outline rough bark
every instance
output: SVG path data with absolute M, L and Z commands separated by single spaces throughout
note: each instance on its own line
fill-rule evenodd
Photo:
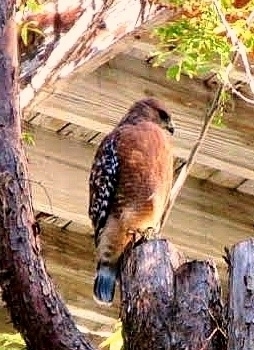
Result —
M 22 148 L 20 134 L 20 118 L 17 100 L 17 85 L 16 81 L 17 71 L 16 26 L 12 18 L 15 1 L 2 0 L 0 6 L 0 151 L 0 281 L 2 296 L 10 313 L 12 321 L 17 330 L 20 331 L 26 342 L 28 349 L 39 350 L 53 349 L 57 350 L 70 349 L 93 349 L 77 329 L 73 320 L 55 289 L 51 279 L 48 275 L 42 258 L 40 254 L 40 246 L 38 238 L 38 227 L 35 225 L 28 179 L 26 159 Z
M 124 349 L 129 350 L 149 349 L 150 350 L 167 349 L 170 342 L 170 317 L 174 290 L 173 265 L 176 269 L 185 259 L 176 250 L 173 245 L 164 240 L 151 240 L 136 247 L 125 254 L 121 271 L 121 316 L 123 327 Z
M 223 309 L 221 295 L 221 289 L 217 270 L 215 264 L 211 261 L 191 261 L 183 265 L 176 271 L 175 280 L 175 300 L 172 320 L 171 335 L 171 349 L 183 350 L 187 349 L 198 350 L 220 350 L 225 349 L 225 334 L 223 330 Z
M 228 346 L 227 350 L 237 350 L 235 349 L 247 350 L 254 349 L 254 239 L 252 238 L 236 244 L 232 249 L 228 257 L 230 275 L 229 280 L 228 314 L 228 323 L 229 327 L 228 331 L 229 337 Z
M 125 254 L 121 270 L 121 316 L 123 327 L 124 349 L 129 350 L 151 350 L 176 349 L 205 350 L 225 349 L 226 336 L 223 330 L 223 310 L 220 283 L 215 264 L 210 261 L 198 261 L 186 262 L 173 245 L 164 240 L 151 240 L 138 246 Z

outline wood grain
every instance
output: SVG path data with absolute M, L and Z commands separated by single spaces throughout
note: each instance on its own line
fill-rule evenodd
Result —
M 252 196 L 218 186 L 203 180 L 199 180 L 189 177 L 178 199 L 167 224 L 164 234 L 189 255 L 196 258 L 202 258 L 208 255 L 216 258 L 216 262 L 222 263 L 221 254 L 225 245 L 229 245 L 254 234 L 253 222 L 254 212 Z M 62 137 L 52 132 L 48 132 L 35 128 L 32 132 L 35 139 L 35 146 L 29 147 L 27 149 L 31 179 L 42 184 L 48 192 L 48 199 L 44 190 L 38 183 L 32 182 L 33 197 L 35 209 L 53 214 L 82 225 L 91 225 L 87 215 L 88 205 L 88 179 L 91 162 L 95 151 L 95 147 Z M 52 204 L 51 208 L 49 198 Z
M 152 68 L 145 63 L 131 56 L 127 56 L 122 54 L 99 69 L 94 73 L 88 76 L 80 74 L 66 80 L 59 81 L 55 86 L 54 94 L 48 92 L 48 97 L 37 105 L 35 100 L 32 113 L 38 112 L 53 118 L 57 118 L 67 123 L 71 123 L 103 134 L 108 133 L 121 118 L 133 101 L 147 95 L 153 95 L 164 101 L 167 107 L 172 113 L 176 125 L 175 144 L 175 156 L 186 159 L 192 146 L 197 138 L 207 106 L 212 97 L 212 92 L 205 89 L 203 83 L 197 80 L 191 80 L 184 76 L 181 82 L 170 81 L 165 78 L 165 70 L 161 68 Z M 235 101 L 234 108 L 224 117 L 224 124 L 222 128 L 212 127 L 197 160 L 198 164 L 228 173 L 232 176 L 236 176 L 242 179 L 254 180 L 254 175 L 253 108 L 249 108 L 240 101 Z M 220 184 L 226 183 L 224 177 Z M 232 187 L 231 180 L 228 187 Z

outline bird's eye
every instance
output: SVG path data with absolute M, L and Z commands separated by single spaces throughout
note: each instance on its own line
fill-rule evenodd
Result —
M 159 115 L 162 120 L 167 122 L 170 121 L 170 116 L 166 113 L 168 112 L 163 111 L 165 110 L 159 109 Z

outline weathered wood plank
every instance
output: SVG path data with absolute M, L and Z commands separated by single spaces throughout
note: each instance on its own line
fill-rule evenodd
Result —
M 34 116 L 36 117 L 30 119 L 29 123 L 32 125 L 41 126 L 47 130 L 55 131 L 62 136 L 79 141 L 85 143 L 89 143 L 96 146 L 101 142 L 105 135 L 102 133 L 85 128 L 71 123 L 67 123 L 58 119 L 52 118 L 45 115 L 41 115 L 40 113 Z M 206 166 L 201 164 L 196 163 L 191 167 L 190 175 L 199 179 L 208 179 L 212 182 L 224 187 L 231 188 L 237 188 L 241 192 L 253 194 L 253 190 L 250 181 L 245 181 L 245 179 L 236 175 L 223 171 L 216 170 L 215 168 Z M 175 162 L 179 162 L 174 166 L 175 170 L 182 163 L 183 159 L 179 158 L 175 158 Z M 24 131 L 28 127 L 27 124 L 24 124 Z M 243 184 L 245 182 L 244 186 L 238 186 Z
M 206 166 L 196 163 L 194 163 L 190 171 L 190 175 L 197 178 L 206 180 L 206 179 L 210 178 L 211 175 L 216 171 L 214 168 Z
M 66 121 L 56 118 L 47 116 L 40 113 L 34 114 L 36 115 L 26 114 L 26 115 L 23 120 L 27 122 L 27 121 L 33 125 L 41 127 L 49 130 L 56 131 L 63 128 L 66 124 Z
M 89 143 L 89 142 L 97 137 L 98 133 L 97 131 L 90 130 L 80 126 L 73 124 L 66 124 L 68 125 L 61 130 L 58 130 L 58 133 L 63 136 L 77 140 L 85 143 Z
M 148 31 L 144 31 L 146 32 L 142 33 L 141 40 L 133 42 L 132 46 L 125 52 L 130 55 L 137 58 L 142 61 L 150 58 L 152 63 L 156 62 L 153 58 L 153 53 L 157 51 L 159 41 L 157 36 L 151 35 L 152 33 Z M 243 84 L 248 82 L 247 76 L 245 73 L 244 67 L 241 62 L 238 61 L 237 67 L 234 67 L 230 73 L 230 79 L 232 83 L 241 81 Z M 179 62 L 179 56 L 175 55 L 169 55 L 169 56 L 164 63 L 160 64 L 160 66 L 166 68 L 176 64 Z M 212 71 L 199 75 L 199 79 L 206 79 L 214 75 Z M 219 71 L 220 66 L 219 62 L 213 64 L 214 70 Z M 214 83 L 218 84 L 218 80 L 216 76 L 212 78 Z M 249 55 L 249 60 L 250 64 L 253 64 L 253 59 Z
M 246 181 L 239 186 L 238 189 L 240 192 L 247 193 L 253 195 L 254 195 L 254 181 L 252 180 L 248 180 Z
M 253 197 L 217 186 L 206 181 L 189 178 L 177 201 L 164 233 L 177 244 L 181 245 L 181 249 L 196 258 L 207 257 L 207 254 L 214 256 L 221 262 L 221 253 L 225 245 L 233 244 L 238 241 L 254 234 L 253 223 L 254 212 L 253 203 Z M 84 225 L 91 225 L 87 215 L 88 203 L 88 179 L 91 161 L 95 151 L 95 147 L 85 147 L 83 143 L 67 139 L 51 132 L 35 129 L 33 133 L 35 140 L 35 146 L 27 147 L 30 173 L 32 180 L 43 184 L 51 200 L 52 208 L 43 188 L 36 183 L 32 182 L 33 196 L 35 209 L 50 213 L 75 222 Z
M 210 181 L 221 186 L 224 186 L 228 188 L 240 188 L 238 187 L 244 180 L 244 178 L 234 174 L 231 174 L 225 171 L 216 171 L 209 177 L 209 181 Z
M 202 79 L 190 79 L 186 76 L 182 76 L 180 82 L 166 79 L 166 71 L 164 67 L 153 67 L 145 61 L 146 56 L 137 44 L 135 49 L 131 49 L 130 53 L 120 54 L 113 60 L 109 62 L 110 67 L 120 70 L 122 70 L 130 74 L 147 80 L 160 85 L 165 86 L 171 90 L 166 96 L 175 103 L 181 104 L 179 110 L 179 114 L 196 117 L 199 116 L 203 117 L 204 111 L 206 109 L 205 104 L 210 101 L 214 93 L 211 89 L 207 87 Z M 252 118 L 254 107 L 239 99 L 234 99 L 234 101 L 223 118 L 223 124 L 221 128 L 217 128 L 225 133 L 230 129 L 244 134 L 242 135 L 236 134 L 232 140 L 242 139 L 246 135 L 245 143 L 253 146 L 253 137 L 254 127 L 252 122 Z M 241 114 L 241 118 L 237 117 Z M 160 91 L 158 91 L 159 95 L 160 97 Z
M 134 42 L 136 36 L 140 36 L 145 31 L 151 30 L 156 25 L 161 24 L 173 19 L 180 11 L 177 7 L 171 6 L 164 3 L 151 2 L 146 0 L 141 1 L 131 0 L 126 1 L 120 0 L 115 0 L 105 10 L 95 28 L 95 32 L 91 34 L 91 29 L 84 35 L 89 39 L 79 45 L 78 55 L 73 54 L 70 60 L 65 65 L 64 63 L 59 76 L 65 76 L 71 72 L 77 67 L 76 74 L 88 74 L 117 55 L 117 54 L 126 50 L 130 44 Z M 131 8 L 131 11 L 126 11 L 126 8 Z
M 91 160 L 94 150 L 90 147 L 86 148 L 85 153 L 81 143 L 73 142 L 67 139 L 64 140 L 56 135 L 41 131 L 41 133 L 34 132 L 35 143 L 35 147 L 28 147 L 28 153 L 29 169 L 32 180 L 32 191 L 35 202 L 35 208 L 40 211 L 45 212 L 71 220 L 84 223 L 88 223 L 87 212 L 87 202 L 88 180 Z
M 201 82 L 184 78 L 180 83 L 166 80 L 163 68 L 152 69 L 145 64 L 133 58 L 128 59 L 122 55 L 102 67 L 95 73 L 85 78 L 81 75 L 69 80 L 57 83 L 54 94 L 34 108 L 34 112 L 39 111 L 53 117 L 57 116 L 61 120 L 79 125 L 83 127 L 104 133 L 109 132 L 122 116 L 133 101 L 148 94 L 153 95 L 165 101 L 168 108 L 172 113 L 177 127 L 176 132 L 176 138 L 175 156 L 182 158 L 187 158 L 190 150 L 198 135 L 208 101 L 211 97 L 211 92 L 205 90 Z M 245 108 L 240 102 L 236 102 L 235 110 L 225 117 L 225 127 L 221 128 L 212 127 L 197 160 L 198 164 L 208 166 L 242 178 L 254 180 L 253 109 Z M 241 114 L 241 118 L 236 117 Z

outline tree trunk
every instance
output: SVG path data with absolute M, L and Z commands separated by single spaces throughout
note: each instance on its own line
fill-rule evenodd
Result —
M 40 246 L 38 238 L 38 228 L 34 221 L 27 169 L 27 164 L 21 143 L 20 117 L 17 99 L 18 95 L 17 82 L 17 59 L 16 26 L 12 16 L 14 9 L 15 1 L 1 0 L 0 9 L 0 151 L 0 281 L 3 300 L 6 302 L 13 324 L 25 339 L 28 349 L 38 350 L 93 349 L 77 329 L 72 318 L 63 303 L 46 271 L 44 263 L 40 254 Z
M 229 256 L 229 273 L 230 271 L 229 282 L 228 313 L 229 335 L 228 350 L 249 350 L 254 349 L 254 239 L 251 238 L 247 240 L 239 243 L 233 247 Z

